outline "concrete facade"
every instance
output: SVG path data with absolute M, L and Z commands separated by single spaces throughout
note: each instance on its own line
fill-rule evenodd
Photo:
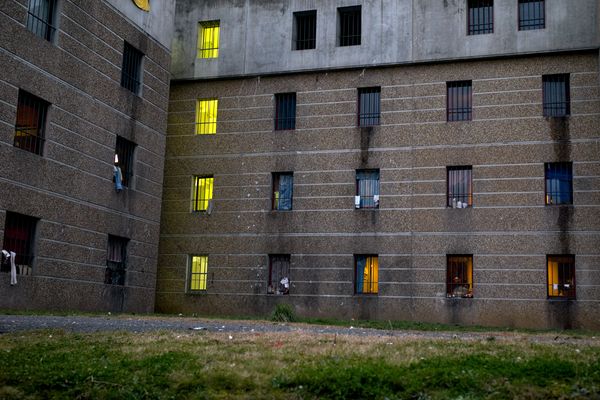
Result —
M 600 96 L 597 1 L 546 1 L 546 29 L 531 31 L 517 31 L 516 1 L 494 1 L 494 34 L 466 36 L 466 1 L 207 1 L 200 3 L 184 0 L 177 3 L 173 69 L 177 81 L 171 84 L 156 304 L 157 311 L 214 314 L 268 314 L 278 302 L 290 302 L 301 315 L 347 318 L 387 319 L 504 326 L 600 328 Z M 577 283 L 577 300 L 548 299 L 546 256 L 554 254 L 574 254 Z M 544 164 L 548 162 L 573 162 L 573 205 L 545 206 Z M 571 114 L 565 118 L 547 118 L 542 113 L 542 75 L 570 74 Z M 448 298 L 446 294 L 446 256 L 452 254 L 473 254 L 473 298 Z M 446 167 L 470 164 L 473 172 L 473 208 L 446 208 Z M 362 3 L 362 46 L 335 47 L 335 8 Z M 473 114 L 472 121 L 446 122 L 446 82 L 472 80 Z M 375 210 L 354 209 L 356 169 L 380 169 L 380 207 Z M 292 50 L 292 12 L 317 9 L 317 42 L 315 50 Z M 355 258 L 358 253 L 379 255 L 379 290 L 377 295 L 355 295 Z M 357 88 L 381 87 L 381 124 L 370 129 L 357 127 Z M 291 254 L 290 295 L 267 294 L 268 254 Z M 197 22 L 220 20 L 221 37 L 218 59 L 196 59 Z M 293 211 L 271 211 L 272 172 L 293 172 Z M 297 93 L 296 130 L 274 131 L 275 93 Z M 192 176 L 214 176 L 213 208 L 210 213 L 190 213 Z M 196 100 L 208 98 L 219 99 L 216 135 L 194 135 Z M 190 255 L 209 255 L 206 291 L 189 291 Z
M 152 28 L 152 20 L 139 27 L 106 1 L 59 0 L 56 15 L 56 31 L 51 40 L 35 35 L 27 26 L 29 0 L 6 0 L 0 7 L 0 155 L 2 161 L 0 169 L 0 237 L 4 237 L 7 212 L 23 214 L 37 219 L 33 249 L 33 262 L 30 275 L 17 275 L 18 283 L 11 287 L 8 273 L 0 274 L 0 308 L 152 312 L 155 292 L 157 251 L 169 85 L 170 53 L 166 36 L 171 27 Z M 45 138 L 42 156 L 14 146 L 19 91 L 25 91 L 49 103 L 45 124 Z M 109 234 L 128 239 L 125 285 L 104 284 L 107 262 L 107 243 Z M 132 178 L 127 188 L 117 194 L 113 180 L 113 163 L 117 136 L 135 143 Z M 143 53 L 140 96 L 120 85 L 125 41 Z M 168 24 L 174 8 L 173 2 L 163 2 L 166 8 L 172 7 L 162 24 Z M 132 2 L 110 1 L 123 6 Z M 145 14 L 136 7 L 135 12 Z

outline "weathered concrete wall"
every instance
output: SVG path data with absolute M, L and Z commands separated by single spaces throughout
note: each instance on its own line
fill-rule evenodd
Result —
M 467 36 L 466 0 L 337 0 L 272 0 L 266 1 L 244 0 L 178 0 L 176 13 L 176 29 L 173 45 L 173 76 L 177 79 L 202 78 L 225 76 L 266 74 L 279 72 L 457 59 L 483 56 L 506 55 L 599 47 L 597 17 L 599 3 L 595 0 L 546 0 L 546 29 L 519 31 L 517 2 L 513 0 L 495 0 L 494 5 L 494 34 Z M 337 7 L 362 4 L 362 42 L 360 46 L 339 47 L 336 43 Z M 317 9 L 317 30 L 316 49 L 298 51 L 292 50 L 294 12 Z M 198 21 L 221 20 L 219 57 L 215 59 L 196 59 Z
M 27 14 L 26 1 L 7 0 L 0 7 L 0 170 L 0 241 L 4 236 L 6 210 L 38 218 L 32 276 L 18 276 L 18 285 L 9 287 L 9 274 L 0 274 L 0 308 L 104 310 L 147 312 L 153 311 L 168 98 L 170 55 L 166 48 L 129 22 L 105 2 L 62 1 L 56 40 L 49 42 L 31 33 L 26 27 Z M 49 102 L 43 157 L 13 146 L 19 90 L 24 90 Z M 104 284 L 108 234 L 129 238 L 126 286 L 118 287 Z M 117 195 L 112 181 L 115 146 L 117 135 L 136 143 L 133 181 L 127 189 Z M 144 52 L 142 96 L 137 96 L 120 85 L 125 40 Z
M 600 94 L 597 51 L 565 54 L 297 74 L 178 83 L 171 88 L 156 311 L 267 315 L 280 300 L 292 303 L 302 315 L 354 318 L 402 319 L 456 323 L 532 327 L 573 327 L 600 328 L 600 233 Z M 547 299 L 546 255 L 565 253 L 576 254 L 577 301 L 553 301 Z M 570 73 L 572 115 L 563 123 L 542 117 L 542 74 Z M 544 206 L 544 162 L 571 160 L 574 166 L 574 206 Z M 474 254 L 474 299 L 448 299 L 445 292 L 446 254 Z M 446 209 L 446 167 L 450 165 L 473 165 L 474 205 L 471 209 Z M 356 127 L 357 87 L 381 86 L 381 125 L 373 130 L 366 149 L 361 129 Z M 473 121 L 446 123 L 446 81 L 473 80 Z M 374 211 L 354 210 L 355 169 L 379 168 L 381 172 L 380 208 Z M 354 296 L 354 254 L 379 254 L 379 295 Z M 290 296 L 267 295 L 268 254 L 291 253 Z M 271 212 L 271 172 L 294 171 L 293 212 Z M 190 213 L 192 175 L 214 174 L 214 206 L 211 215 Z M 273 131 L 274 93 L 297 92 L 297 119 L 294 131 Z M 219 98 L 217 135 L 193 135 L 196 98 Z M 191 254 L 209 254 L 207 293 L 186 294 L 188 260 Z

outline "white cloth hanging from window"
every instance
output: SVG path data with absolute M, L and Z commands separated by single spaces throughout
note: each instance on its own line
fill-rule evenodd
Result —
M 10 254 L 11 273 L 10 271 L 11 280 L 10 282 L 11 286 L 17 284 L 16 271 L 16 266 L 15 261 L 16 257 L 16 253 L 11 251 Z

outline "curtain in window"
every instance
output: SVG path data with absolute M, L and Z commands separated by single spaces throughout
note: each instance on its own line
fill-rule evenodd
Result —
M 360 197 L 360 208 L 374 208 L 378 207 L 378 203 L 376 200 L 379 196 L 379 171 L 357 171 L 357 193 Z
M 149 0 L 133 0 L 133 1 L 137 7 L 145 11 L 150 11 L 150 7 Z
M 378 293 L 378 256 L 357 256 L 356 261 L 356 293 L 371 293 L 375 294 Z
M 291 210 L 292 208 L 293 179 L 293 175 L 280 175 L 279 180 L 279 195 L 278 210 Z

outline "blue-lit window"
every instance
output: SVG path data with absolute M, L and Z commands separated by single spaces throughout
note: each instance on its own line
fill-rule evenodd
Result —
M 554 163 L 545 163 L 545 179 L 546 205 L 573 204 L 573 183 L 572 162 L 556 162 Z

